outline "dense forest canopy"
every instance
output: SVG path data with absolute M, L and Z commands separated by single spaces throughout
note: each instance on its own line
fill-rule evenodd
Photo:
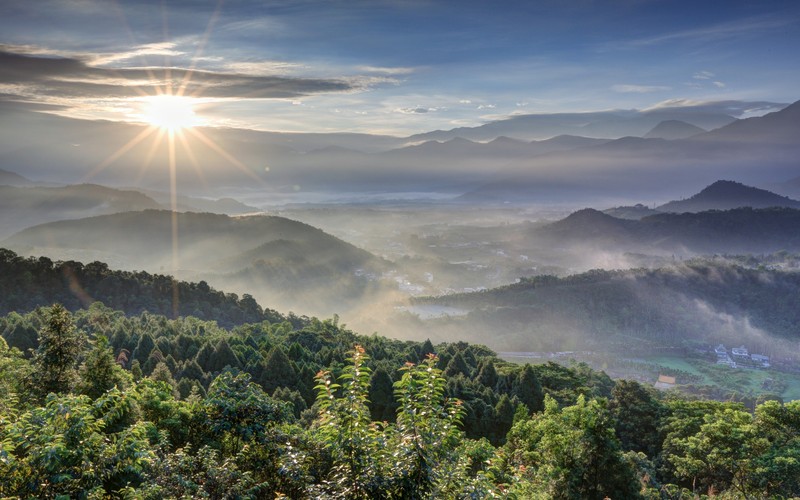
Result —
M 307 319 L 296 326 L 286 320 L 245 323 L 229 328 L 193 317 L 172 319 L 148 312 L 127 314 L 96 303 L 72 313 L 59 304 L 0 317 L 0 492 L 3 496 L 87 498 L 106 495 L 151 498 L 272 498 L 283 495 L 292 498 L 690 498 L 719 491 L 735 497 L 800 495 L 800 403 L 764 400 L 742 403 L 687 400 L 675 394 L 663 394 L 633 381 L 615 381 L 585 365 L 517 365 L 501 361 L 488 348 L 462 342 L 436 345 L 359 335 L 332 320 Z

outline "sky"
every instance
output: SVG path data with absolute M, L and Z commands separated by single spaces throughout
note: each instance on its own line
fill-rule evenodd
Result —
M 400 135 L 475 125 L 517 114 L 639 109 L 661 105 L 726 100 L 794 102 L 800 87 L 800 1 L 740 0 L 527 0 L 461 1 L 397 0 L 314 0 L 208 1 L 42 0 L 23 2 L 0 1 L 0 101 L 74 117 L 153 123 L 147 109 L 150 97 L 161 93 L 182 94 L 190 104 L 193 124 L 295 132 L 361 132 Z

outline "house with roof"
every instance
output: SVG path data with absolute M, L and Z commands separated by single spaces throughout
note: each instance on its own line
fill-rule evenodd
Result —
M 743 344 L 742 346 L 733 348 L 731 350 L 732 357 L 735 359 L 744 360 L 749 358 L 749 353 L 747 348 Z
M 769 356 L 758 354 L 751 354 L 750 357 L 753 363 L 763 368 L 770 368 L 770 360 Z

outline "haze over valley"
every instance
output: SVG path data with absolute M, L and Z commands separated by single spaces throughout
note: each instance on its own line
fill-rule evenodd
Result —
M 798 8 L 785 2 L 735 3 L 725 12 L 692 6 L 694 17 L 660 1 L 615 5 L 515 5 L 512 12 L 495 12 L 479 2 L 385 3 L 343 8 L 313 1 L 311 6 L 245 2 L 208 11 L 185 2 L 159 7 L 142 0 L 107 9 L 91 1 L 76 7 L 56 0 L 46 12 L 33 6 L 5 6 L 0 56 L 0 245 L 21 257 L 48 258 L 59 269 L 100 262 L 111 272 L 145 273 L 252 299 L 262 307 L 302 317 L 339 318 L 356 331 L 433 342 L 471 341 L 506 352 L 591 352 L 623 359 L 633 351 L 645 358 L 665 349 L 684 354 L 719 344 L 745 344 L 771 355 L 797 356 L 797 265 L 800 243 L 800 105 L 792 46 L 798 41 Z M 62 27 L 60 35 L 38 29 L 43 15 Z M 172 313 L 185 312 L 176 291 Z M 86 18 L 94 20 L 92 35 L 85 34 Z

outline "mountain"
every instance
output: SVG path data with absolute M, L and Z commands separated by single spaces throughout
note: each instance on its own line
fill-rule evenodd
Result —
M 733 181 L 720 180 L 708 186 L 698 193 L 685 200 L 673 201 L 657 207 L 657 211 L 678 213 L 687 212 L 699 212 L 709 210 L 725 210 L 742 207 L 762 208 L 779 207 L 800 208 L 800 201 L 793 200 L 787 197 L 778 195 L 769 191 L 749 186 Z
M 610 216 L 621 219 L 639 220 L 645 217 L 661 213 L 657 210 L 648 208 L 648 207 L 642 204 L 637 204 L 632 206 L 621 206 L 603 210 L 603 213 Z
M 532 241 L 540 241 L 542 245 L 554 245 L 566 251 L 585 252 L 587 248 L 621 253 L 626 252 L 657 252 L 684 255 L 723 253 L 767 253 L 781 250 L 800 251 L 800 210 L 788 208 L 771 208 L 753 209 L 748 207 L 722 211 L 711 211 L 695 213 L 663 213 L 645 217 L 640 220 L 622 220 L 592 209 L 580 210 L 561 220 L 542 227 L 530 229 Z
M 782 109 L 759 117 L 753 117 L 736 121 L 718 129 L 691 138 L 697 141 L 714 141 L 728 143 L 736 143 L 774 145 L 796 145 L 800 136 L 800 100 Z
M 375 294 L 381 285 L 366 278 L 365 274 L 382 272 L 386 267 L 385 262 L 369 253 L 309 225 L 280 217 L 261 215 L 235 217 L 205 213 L 176 213 L 160 210 L 146 210 L 49 223 L 23 230 L 2 242 L 2 246 L 22 254 L 39 254 L 60 260 L 100 260 L 117 269 L 136 270 L 158 273 L 169 272 L 180 279 L 205 280 L 214 286 L 239 293 L 250 293 L 262 303 L 268 303 L 284 310 L 303 307 L 305 312 L 324 316 L 344 311 L 349 303 L 356 301 L 365 294 Z M 331 307 L 335 303 L 340 309 Z
M 179 211 L 204 212 L 219 214 L 234 215 L 251 214 L 261 212 L 259 208 L 245 204 L 233 198 L 226 197 L 217 199 L 211 198 L 205 198 L 181 195 L 177 195 L 177 207 Z M 136 188 L 131 189 L 141 192 L 159 203 L 161 208 L 170 209 L 172 201 L 170 193 L 161 191 Z
M 714 343 L 741 344 L 776 347 L 769 339 L 781 338 L 796 342 L 800 310 L 797 299 L 800 295 L 800 273 L 747 268 L 712 260 L 696 260 L 655 269 L 638 269 L 619 271 L 595 270 L 562 278 L 551 276 L 535 276 L 511 285 L 482 292 L 446 296 L 417 300 L 422 304 L 453 307 L 471 311 L 468 315 L 430 322 L 430 329 L 440 332 L 459 331 L 462 338 L 471 338 L 487 331 L 495 332 L 492 343 L 500 349 L 530 351 L 596 350 L 630 352 L 638 348 L 653 352 L 654 348 L 675 346 L 686 340 Z
M 0 186 L 0 213 L 4 214 L 0 221 L 0 239 L 26 227 L 59 220 L 82 218 L 97 215 L 158 208 L 159 204 L 151 198 L 137 191 L 121 190 L 93 184 L 83 184 L 58 187 L 30 187 Z
M 658 138 L 670 140 L 681 139 L 687 138 L 701 133 L 706 132 L 706 130 L 686 122 L 678 120 L 666 120 L 661 122 L 643 136 L 645 138 Z
M 34 182 L 14 172 L 6 170 L 0 169 L 0 186 L 4 185 L 17 186 L 30 186 L 34 184 Z
M 525 141 L 546 139 L 555 136 L 565 134 L 597 138 L 617 138 L 625 136 L 642 136 L 662 122 L 668 120 L 680 120 L 706 130 L 713 129 L 726 125 L 737 120 L 733 116 L 716 108 L 668 106 L 648 110 L 619 110 L 592 112 L 517 115 L 504 119 L 494 121 L 475 127 L 461 127 L 446 131 L 440 130 L 409 136 L 409 141 L 446 141 L 456 137 L 460 137 L 475 141 L 488 141 L 500 136 L 505 136 Z M 752 103 L 755 108 L 762 108 L 768 105 L 773 108 L 782 106 L 768 103 Z
M 586 200 L 591 196 L 600 201 L 611 198 L 620 199 L 645 190 L 651 197 L 670 198 L 700 182 L 709 184 L 721 178 L 732 177 L 751 185 L 762 184 L 765 178 L 789 178 L 797 176 L 797 159 L 800 155 L 800 101 L 781 110 L 764 116 L 744 119 L 720 128 L 685 139 L 672 140 L 625 137 L 594 146 L 546 154 L 510 162 L 488 182 L 465 193 L 464 198 L 474 202 L 487 201 L 539 202 L 550 200 Z

